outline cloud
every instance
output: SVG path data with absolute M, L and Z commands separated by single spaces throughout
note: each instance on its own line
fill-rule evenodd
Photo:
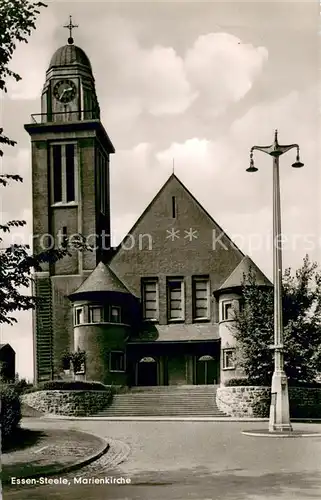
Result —
M 245 171 L 249 164 L 249 150 L 253 142 L 273 142 L 273 123 L 292 123 L 291 134 L 284 134 L 286 141 L 280 136 L 280 143 L 298 139 L 307 168 L 299 170 L 289 168 L 295 157 L 295 150 L 280 160 L 283 225 L 284 233 L 293 237 L 297 235 L 292 246 L 285 248 L 285 264 L 299 266 L 303 256 L 308 252 L 316 258 L 316 252 L 318 228 L 317 191 L 317 143 L 313 141 L 314 127 L 314 119 L 307 119 L 313 106 L 315 94 L 313 88 L 299 95 L 291 95 L 277 101 L 258 105 L 240 119 L 233 123 L 227 133 L 214 140 L 194 137 L 181 143 L 174 142 L 165 149 L 160 151 L 154 145 L 143 143 L 130 150 L 120 152 L 112 163 L 112 211 L 119 235 L 126 233 L 171 173 L 172 161 L 175 157 L 175 172 L 201 203 L 231 237 L 235 237 L 241 249 L 253 256 L 267 273 L 272 272 L 269 264 L 272 216 L 272 161 L 269 156 L 258 152 L 255 158 L 259 171 L 256 175 L 250 175 Z M 257 133 L 257 124 L 264 122 L 262 141 Z M 293 124 L 294 120 L 298 121 L 298 132 Z M 137 179 L 148 179 L 148 182 L 137 182 Z M 313 240 L 311 245 L 307 240 L 309 234 Z M 299 186 L 305 186 L 300 190 L 298 195 Z
M 268 57 L 268 52 L 266 48 L 241 43 L 237 37 L 227 33 L 210 33 L 198 37 L 192 48 L 187 51 L 185 58 L 185 67 L 188 79 L 201 96 L 201 100 L 206 102 L 214 114 L 219 114 L 225 110 L 227 106 L 240 100 L 251 90 L 254 82 L 259 76 Z
M 132 29 L 124 20 L 112 19 L 104 27 L 104 43 L 106 47 L 104 54 L 99 54 L 99 68 L 105 68 L 106 79 L 114 83 L 110 93 L 106 92 L 106 97 L 103 102 L 103 108 L 110 110 L 108 115 L 117 121 L 124 118 L 127 112 L 129 118 L 134 119 L 141 113 L 148 113 L 154 116 L 179 115 L 187 112 L 196 101 L 198 106 L 206 103 L 207 111 L 216 114 L 222 113 L 228 105 L 239 100 L 247 94 L 260 74 L 268 56 L 266 48 L 243 44 L 238 44 L 239 39 L 227 33 L 211 33 L 199 36 L 185 53 L 179 55 L 174 48 L 159 44 L 146 48 L 142 47 Z M 98 57 L 96 64 L 94 55 L 92 67 L 98 67 Z

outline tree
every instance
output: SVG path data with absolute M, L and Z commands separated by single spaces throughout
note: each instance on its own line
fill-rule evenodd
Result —
M 283 317 L 284 339 L 284 358 L 285 370 L 291 385 L 316 381 L 321 369 L 321 276 L 316 263 L 311 263 L 307 255 L 303 261 L 302 267 L 296 271 L 294 275 L 290 268 L 284 272 L 283 281 Z M 273 351 L 270 347 L 274 344 L 273 305 L 273 289 L 268 287 L 263 288 L 256 285 L 254 273 L 250 272 L 244 279 L 242 286 L 242 300 L 243 306 L 239 312 L 235 311 L 235 325 L 231 327 L 238 344 L 237 360 L 239 365 L 250 380 L 259 385 L 270 385 L 274 368 Z
M 85 366 L 86 360 L 86 353 L 85 351 L 78 348 L 77 350 L 71 353 L 70 354 L 70 360 L 72 365 L 74 376 L 78 374 L 80 372 L 84 374 L 86 370 Z
M 75 239 L 71 242 L 66 238 L 59 247 L 43 251 L 36 255 L 32 254 L 28 245 L 12 245 L 4 247 L 3 239 L 0 235 L 0 242 L 2 246 L 0 250 L 0 323 L 12 324 L 17 319 L 11 314 L 18 310 L 28 310 L 36 307 L 38 299 L 22 292 L 22 288 L 29 289 L 32 281 L 32 270 L 41 270 L 41 265 L 45 263 L 53 263 L 70 254 L 72 249 L 83 250 L 86 246 L 83 238 L 79 235 L 78 241 Z M 28 42 L 27 38 L 36 27 L 35 23 L 42 7 L 47 7 L 43 2 L 31 2 L 27 0 L 5 0 L 0 3 L 0 91 L 7 93 L 6 83 L 8 78 L 12 78 L 17 81 L 21 80 L 20 76 L 9 68 L 10 63 L 18 42 Z M 0 232 L 9 233 L 12 228 L 25 226 L 26 220 L 11 220 L 0 225 Z M 16 142 L 5 135 L 0 127 L 0 158 L 4 155 L 3 147 L 14 147 Z M 0 173 L 0 186 L 4 189 L 10 181 L 20 182 L 24 180 L 18 175 Z

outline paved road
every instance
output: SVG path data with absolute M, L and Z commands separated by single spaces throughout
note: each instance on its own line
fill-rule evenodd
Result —
M 40 421 L 43 427 L 78 428 L 112 439 L 112 454 L 74 474 L 64 476 L 70 481 L 70 485 L 7 488 L 4 492 L 4 500 L 58 500 L 67 498 L 71 500 L 204 500 L 286 500 L 321 499 L 321 438 L 276 439 L 251 437 L 242 435 L 240 430 L 260 428 L 267 424 L 226 422 L 154 422 L 62 421 L 58 423 L 51 421 Z M 87 479 L 107 477 L 130 479 L 130 485 L 88 485 L 72 484 L 79 476 Z M 296 424 L 295 428 L 320 432 L 321 425 Z M 29 420 L 28 426 L 39 429 L 40 422 Z M 121 453 L 128 456 L 123 462 L 119 463 Z

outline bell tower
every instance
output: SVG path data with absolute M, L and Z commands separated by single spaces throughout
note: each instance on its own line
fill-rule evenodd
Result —
M 33 240 L 33 251 L 37 253 L 51 246 L 60 244 L 63 238 L 82 234 L 93 250 L 80 252 L 73 250 L 71 257 L 66 257 L 54 264 L 44 265 L 42 273 L 36 273 L 34 294 L 43 299 L 34 313 L 34 381 L 49 380 L 59 373 L 62 353 L 73 347 L 73 320 L 68 296 L 84 281 L 100 260 L 107 261 L 110 250 L 110 202 L 109 157 L 115 150 L 100 119 L 100 111 L 91 64 L 85 52 L 73 43 L 72 31 L 75 27 L 70 16 L 68 43 L 57 50 L 51 58 L 41 96 L 41 113 L 32 115 L 31 120 L 25 127 L 31 138 L 32 160 Z

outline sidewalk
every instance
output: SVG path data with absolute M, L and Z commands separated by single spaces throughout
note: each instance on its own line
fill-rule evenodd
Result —
M 12 477 L 21 478 L 32 478 L 59 474 L 74 470 L 90 463 L 102 456 L 108 450 L 109 446 L 105 440 L 97 436 L 85 432 L 72 430 L 30 430 L 26 427 L 22 427 L 16 439 L 16 445 L 12 444 L 11 449 L 7 451 L 3 451 L 1 456 L 2 466 L 2 483 L 12 483 Z
M 243 417 L 244 418 L 236 417 L 227 417 L 195 416 L 190 417 L 182 416 L 123 416 L 111 417 L 99 416 L 83 417 L 65 416 L 53 414 L 47 414 L 39 418 L 40 421 L 45 420 L 59 420 L 82 421 L 138 421 L 171 422 L 183 421 L 192 422 L 244 422 L 268 422 L 269 418 Z

